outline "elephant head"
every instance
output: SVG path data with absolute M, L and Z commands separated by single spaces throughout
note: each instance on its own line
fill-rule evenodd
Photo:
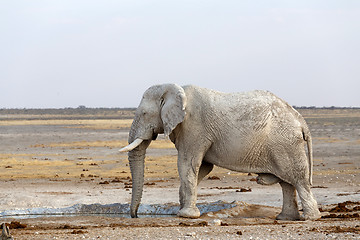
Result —
M 144 162 L 146 150 L 152 140 L 155 140 L 158 134 L 164 133 L 168 137 L 176 127 L 185 119 L 186 96 L 183 88 L 175 84 L 165 84 L 150 87 L 143 95 L 142 99 L 139 106 L 136 111 L 135 116 L 130 131 L 128 141 L 129 145 L 121 149 L 120 152 L 129 152 L 128 155 L 132 178 L 132 197 L 130 209 L 131 217 L 137 217 L 137 211 L 141 200 L 144 181 Z

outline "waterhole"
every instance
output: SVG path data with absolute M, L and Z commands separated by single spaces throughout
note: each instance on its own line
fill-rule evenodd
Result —
M 35 208 L 19 210 L 8 210 L 0 213 L 0 218 L 11 218 L 22 219 L 43 217 L 80 216 L 100 216 L 116 218 L 130 218 L 130 213 L 129 215 L 130 208 L 129 204 L 113 203 L 115 204 L 108 204 L 104 205 L 100 204 L 77 204 L 73 206 L 65 208 Z M 153 204 L 149 205 L 145 204 L 140 205 L 138 212 L 138 218 L 172 217 L 176 216 L 180 208 L 179 204 L 169 203 L 167 204 Z M 219 201 L 217 202 L 197 204 L 201 214 L 212 212 L 216 212 L 223 209 L 231 208 L 236 206 L 236 202 L 230 203 Z

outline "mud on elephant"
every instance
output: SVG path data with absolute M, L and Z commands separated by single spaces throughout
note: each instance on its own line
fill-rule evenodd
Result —
M 133 182 L 132 197 L 130 211 L 132 217 L 137 217 L 137 211 L 141 200 L 144 181 L 144 161 L 146 150 L 152 140 L 156 139 L 157 135 L 163 133 L 171 139 L 178 151 L 178 170 L 181 182 L 179 191 L 180 209 L 178 216 L 196 218 L 201 214 L 196 206 L 197 194 L 197 186 L 204 177 L 211 172 L 214 165 L 235 171 L 258 174 L 258 183 L 267 185 L 278 183 L 282 186 L 283 198 L 282 212 L 278 215 L 277 219 L 295 220 L 304 219 L 316 219 L 321 216 L 311 190 L 313 161 L 312 163 L 312 142 L 308 126 L 302 116 L 294 109 L 284 101 L 268 91 L 255 91 L 240 93 L 223 93 L 194 86 L 187 86 L 181 87 L 175 84 L 165 84 L 150 87 L 144 94 L 136 113 L 129 134 L 129 145 L 119 151 L 128 152 L 129 160 Z M 298 210 L 296 197 L 298 192 L 304 212 L 301 217 Z

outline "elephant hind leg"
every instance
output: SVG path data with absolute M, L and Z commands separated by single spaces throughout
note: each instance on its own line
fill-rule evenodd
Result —
M 258 184 L 267 185 L 272 185 L 276 183 L 280 184 L 282 188 L 283 198 L 283 204 L 281 213 L 276 217 L 276 219 L 281 220 L 300 220 L 300 215 L 298 209 L 296 193 L 296 190 L 294 186 L 288 183 L 283 181 L 279 178 L 272 174 L 258 174 L 258 176 L 256 179 Z
M 321 214 L 318 208 L 317 202 L 314 197 L 311 191 L 310 184 L 306 183 L 308 184 L 298 184 L 296 187 L 298 193 L 301 200 L 302 205 L 304 213 L 301 217 L 301 220 L 315 220 L 320 218 Z
M 300 215 L 298 209 L 296 194 L 296 191 L 294 186 L 288 183 L 282 181 L 280 184 L 282 188 L 283 198 L 283 204 L 281 213 L 276 217 L 276 219 L 281 220 L 300 220 Z

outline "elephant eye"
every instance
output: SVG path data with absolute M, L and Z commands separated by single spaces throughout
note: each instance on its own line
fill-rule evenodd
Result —
M 165 102 L 163 97 L 161 97 L 160 100 L 160 106 L 162 107 L 163 106 Z
M 141 113 L 142 116 L 144 116 L 148 113 L 144 110 L 142 110 Z

